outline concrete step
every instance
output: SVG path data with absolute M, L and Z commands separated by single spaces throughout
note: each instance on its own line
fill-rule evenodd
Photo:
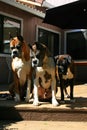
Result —
M 53 107 L 51 103 L 47 102 L 40 102 L 41 105 L 37 106 L 33 106 L 32 101 L 29 103 L 22 102 L 18 103 L 14 103 L 16 102 L 12 100 L 0 100 L 0 120 L 26 120 L 43 121 L 87 121 L 87 84 L 85 85 L 75 86 L 74 94 L 75 100 L 73 103 L 68 100 L 70 99 L 65 98 L 65 103 L 63 104 L 59 103 L 61 104 L 59 106 L 55 107 Z M 59 100 L 60 95 L 58 95 L 57 98 L 60 103 L 60 99 Z
M 0 101 L 0 119 L 3 120 L 29 120 L 44 121 L 42 120 L 47 121 L 87 121 L 87 99 L 76 98 L 76 102 L 75 103 L 71 103 L 68 101 L 67 100 L 65 104 L 60 104 L 60 106 L 54 107 L 49 103 L 48 102 L 42 103 L 42 101 L 40 106 L 33 106 L 33 104 L 28 104 L 21 102 L 23 103 L 17 104 L 13 101 Z

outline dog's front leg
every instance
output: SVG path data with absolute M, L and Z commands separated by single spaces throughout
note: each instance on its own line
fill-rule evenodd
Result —
M 52 89 L 52 103 L 54 106 L 58 106 L 59 104 L 57 100 L 56 99 L 56 79 L 52 80 L 52 87 L 51 85 Z
M 31 81 L 28 77 L 27 86 L 26 97 L 25 101 L 28 102 L 29 102 L 30 98 L 31 85 Z
M 74 83 L 74 79 L 71 79 L 70 84 L 70 98 L 71 102 L 75 102 L 75 98 L 74 100 L 73 95 Z
M 38 94 L 38 84 L 39 86 L 38 78 L 34 79 L 34 100 L 33 105 L 38 106 L 39 105 Z
M 61 102 L 64 103 L 64 80 L 62 79 L 60 79 L 60 85 L 61 97 Z
M 15 95 L 14 99 L 16 102 L 20 102 L 21 99 L 20 98 L 19 85 L 19 81 L 16 73 L 14 73 L 14 89 Z

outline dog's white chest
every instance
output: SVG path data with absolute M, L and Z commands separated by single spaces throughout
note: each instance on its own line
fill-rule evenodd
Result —
M 17 71 L 19 68 L 22 68 L 24 64 L 22 60 L 18 58 L 15 58 L 13 61 L 14 65 L 14 67 Z
M 70 68 L 68 68 L 67 73 L 66 75 L 63 75 L 63 79 L 66 79 L 64 80 L 68 79 L 72 79 L 74 76 L 70 70 Z
M 41 73 L 44 72 L 44 71 L 43 67 L 38 67 L 37 66 L 36 71 L 40 73 L 41 71 Z

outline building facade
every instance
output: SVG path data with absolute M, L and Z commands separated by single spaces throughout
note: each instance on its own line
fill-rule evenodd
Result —
M 76 67 L 76 80 L 79 81 L 83 82 L 87 82 L 86 74 L 87 72 L 87 61 L 86 63 L 87 57 L 87 48 L 86 43 L 82 34 L 81 30 L 63 30 L 57 27 L 44 23 L 43 24 L 43 20 L 45 16 L 45 8 L 41 7 L 35 8 L 35 5 L 30 6 L 30 5 L 31 4 L 27 5 L 16 0 L 1 0 L 0 3 L 0 69 L 0 84 L 8 84 L 12 82 L 13 78 L 11 68 L 10 48 L 9 46 L 10 38 L 11 36 L 22 35 L 27 43 L 27 44 L 31 44 L 35 41 L 38 41 L 43 43 L 47 45 L 53 56 L 60 54 L 68 53 L 69 54 L 74 58 Z
M 1 60 L 0 65 L 2 69 L 0 69 L 0 83 L 3 84 L 3 83 L 5 84 L 11 82 L 11 79 L 10 79 L 12 76 L 11 71 L 11 67 L 10 63 L 9 63 L 11 59 L 10 58 L 10 48 L 9 44 L 11 35 L 13 37 L 17 35 L 22 35 L 27 43 L 27 44 L 31 44 L 35 41 L 38 41 L 43 43 L 47 45 L 51 51 L 53 55 L 55 55 L 59 54 L 59 47 L 61 40 L 61 34 L 62 30 L 56 27 L 46 24 L 43 23 L 43 19 L 45 14 L 43 12 L 33 8 L 27 6 L 17 2 L 10 0 L 6 0 L 8 1 L 1 0 L 0 3 L 0 58 Z

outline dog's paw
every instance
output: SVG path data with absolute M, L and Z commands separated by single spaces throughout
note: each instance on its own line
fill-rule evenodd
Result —
M 34 101 L 33 104 L 35 106 L 39 106 L 39 104 L 40 106 L 39 101 Z
M 58 106 L 59 104 L 57 100 L 56 99 L 52 99 L 52 102 L 53 106 Z
M 65 96 L 66 98 L 70 98 L 70 95 L 66 94 Z
M 19 94 L 16 93 L 14 98 L 15 102 L 20 102 L 20 98 Z

